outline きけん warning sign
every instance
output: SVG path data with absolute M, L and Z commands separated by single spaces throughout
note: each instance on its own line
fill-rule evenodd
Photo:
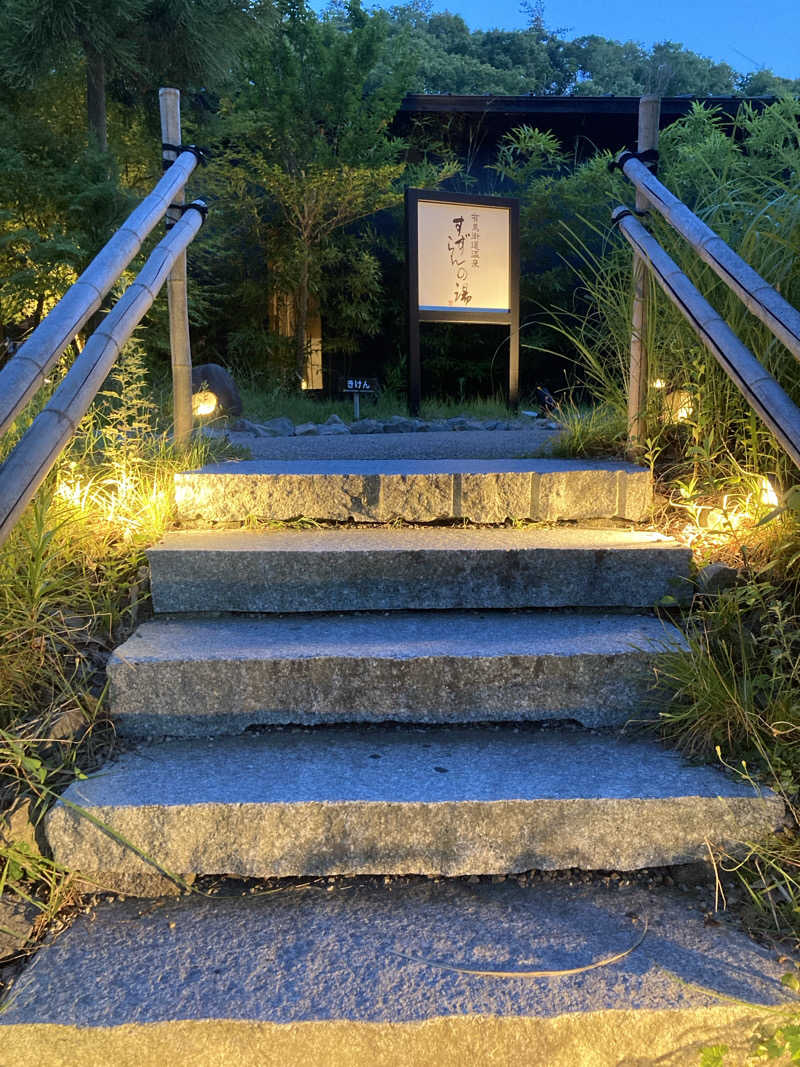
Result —
M 509 209 L 474 204 L 442 203 L 420 200 L 418 204 L 417 226 L 419 275 L 418 308 L 425 311 L 458 309 L 470 312 L 509 312 L 511 303 L 510 280 L 510 242 Z

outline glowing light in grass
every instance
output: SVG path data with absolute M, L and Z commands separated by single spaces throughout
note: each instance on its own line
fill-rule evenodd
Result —
M 56 489 L 56 495 L 61 499 L 74 507 L 83 509 L 85 506 L 88 486 L 84 486 L 80 478 L 74 481 L 70 481 L 65 479 L 60 480 Z
M 686 390 L 675 390 L 666 394 L 664 398 L 665 419 L 674 423 L 686 422 L 691 419 L 694 410 L 691 394 Z
M 763 506 L 777 507 L 779 502 L 778 496 L 769 479 L 764 476 L 760 476 L 759 480 L 760 494 L 760 500 Z
M 193 395 L 192 400 L 192 408 L 194 416 L 203 417 L 213 414 L 217 407 L 217 398 L 215 394 L 207 390 L 201 390 Z
M 666 387 L 666 382 L 662 379 L 655 379 L 651 384 L 653 389 L 662 390 Z

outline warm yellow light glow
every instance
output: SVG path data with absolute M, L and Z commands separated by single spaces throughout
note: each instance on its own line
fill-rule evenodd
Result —
M 666 382 L 662 379 L 657 379 L 652 382 L 652 388 L 659 390 L 666 388 Z
M 688 421 L 691 417 L 693 413 L 693 406 L 691 394 L 686 390 L 675 390 L 666 394 L 664 400 L 664 405 L 665 417 L 670 421 L 676 423 Z
M 80 479 L 73 482 L 63 480 L 58 483 L 56 490 L 56 495 L 63 500 L 77 508 L 83 508 L 85 504 L 86 494 L 88 487 L 84 487 Z
M 192 402 L 193 415 L 202 417 L 213 414 L 217 406 L 217 398 L 215 394 L 207 390 L 201 390 L 193 395 Z
M 301 390 L 307 390 L 308 388 L 308 384 L 306 380 L 307 379 L 302 379 L 300 384 Z
M 761 476 L 759 480 L 760 490 L 760 500 L 763 505 L 772 507 L 776 507 L 779 502 L 777 494 L 771 483 L 765 476 Z

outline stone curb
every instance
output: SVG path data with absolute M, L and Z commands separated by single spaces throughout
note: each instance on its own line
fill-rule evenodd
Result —
M 581 461 L 456 461 L 341 461 L 273 462 L 259 460 L 222 464 L 174 475 L 176 504 L 183 521 L 232 522 L 254 517 L 280 522 L 302 517 L 332 521 L 388 522 L 400 519 L 409 522 L 430 522 L 462 518 L 475 523 L 500 523 L 508 519 L 547 521 L 616 518 L 639 523 L 647 518 L 652 502 L 652 483 L 649 471 L 629 465 Z

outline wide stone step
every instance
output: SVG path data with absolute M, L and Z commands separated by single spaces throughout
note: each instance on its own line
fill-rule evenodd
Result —
M 446 723 L 495 720 L 574 719 L 586 726 L 609 726 L 655 713 L 658 706 L 652 693 L 656 657 L 667 648 L 686 647 L 680 631 L 650 616 L 566 611 L 528 612 L 448 612 L 270 616 L 265 618 L 175 619 L 145 623 L 110 659 L 111 705 L 118 733 L 130 736 L 164 735 L 193 736 L 239 732 L 251 724 L 402 721 Z
M 558 868 L 627 869 L 691 861 L 707 856 L 708 842 L 729 846 L 774 828 L 784 812 L 779 797 L 727 778 L 714 768 L 686 765 L 677 754 L 652 741 L 626 740 L 584 731 L 517 726 L 408 727 L 408 726 L 273 728 L 265 734 L 165 743 L 126 753 L 89 780 L 73 783 L 47 817 L 46 832 L 56 861 L 131 892 L 150 892 L 153 868 L 143 857 L 180 876 L 221 873 L 257 877 L 362 873 L 487 874 Z
M 563 607 L 650 607 L 668 597 L 686 600 L 692 591 L 688 580 L 691 550 L 655 533 L 563 527 L 516 529 L 465 529 L 445 528 L 183 531 L 170 533 L 149 552 L 153 601 L 155 612 L 291 612 L 425 609 Z
M 340 521 L 385 522 L 399 519 L 420 523 L 461 517 L 477 523 L 496 523 L 511 519 L 546 521 L 603 518 L 618 518 L 638 522 L 646 520 L 652 503 L 652 480 L 647 469 L 617 461 L 524 459 L 423 459 L 361 459 L 228 462 L 174 475 L 176 503 L 183 519 L 228 522 L 249 519 L 288 520 L 300 517 Z
M 314 884 L 261 895 L 102 903 L 41 949 L 17 985 L 0 1022 L 4 1061 L 17 1067 L 161 1067 L 165 1064 L 354 1067 L 461 1067 L 465 1064 L 528 1064 L 552 1067 L 616 1067 L 620 1064 L 698 1064 L 703 1046 L 727 1044 L 731 1063 L 744 1063 L 747 1040 L 768 1005 L 785 1004 L 789 995 L 778 980 L 786 967 L 727 923 L 710 923 L 679 893 L 636 886 L 476 884 L 409 881 L 387 886 L 355 882 L 329 892 Z

